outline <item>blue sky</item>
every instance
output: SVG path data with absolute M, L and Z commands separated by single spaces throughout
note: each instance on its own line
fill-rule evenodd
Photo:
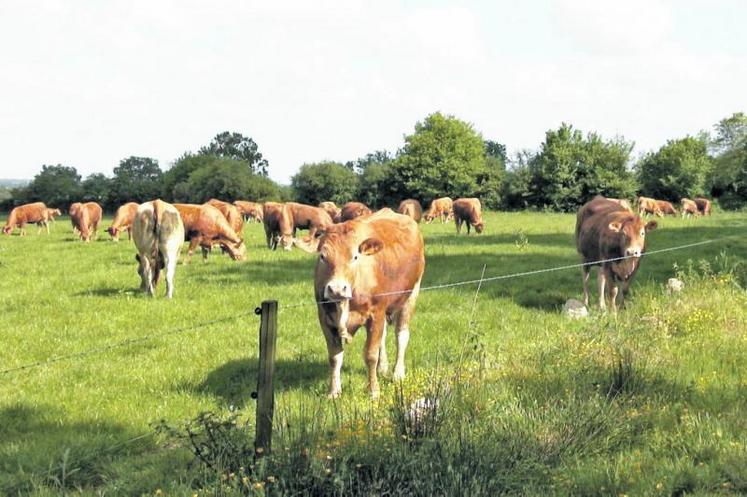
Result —
M 76 166 L 82 173 L 109 172 L 128 155 L 152 156 L 165 168 L 184 151 L 196 149 L 222 130 L 238 131 L 253 137 L 270 163 L 270 176 L 284 182 L 305 162 L 353 159 L 376 149 L 396 150 L 417 120 L 438 109 L 471 122 L 487 138 L 506 143 L 510 151 L 538 147 L 546 130 L 566 121 L 585 131 L 595 130 L 608 137 L 620 135 L 636 143 L 635 155 L 657 148 L 668 139 L 696 133 L 733 112 L 747 109 L 747 1 L 549 0 L 530 2 L 416 2 L 296 1 L 292 2 L 96 1 L 3 1 L 0 5 L 0 129 L 4 151 L 0 177 L 31 178 L 45 162 Z

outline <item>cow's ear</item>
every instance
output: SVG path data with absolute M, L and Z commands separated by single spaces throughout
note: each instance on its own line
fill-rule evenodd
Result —
M 652 220 L 653 221 L 649 221 L 645 226 L 645 231 L 650 231 L 654 230 L 658 227 L 658 223 L 656 221 Z
M 366 255 L 372 255 L 382 250 L 383 248 L 383 243 L 381 240 L 374 238 L 368 238 L 362 242 L 359 246 L 359 253 Z
M 608 226 L 609 229 L 614 232 L 618 232 L 620 231 L 622 227 L 622 223 L 618 222 L 610 222 Z

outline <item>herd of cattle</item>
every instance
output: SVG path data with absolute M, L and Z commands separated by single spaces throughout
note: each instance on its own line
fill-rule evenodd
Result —
M 434 200 L 424 214 L 419 201 L 409 199 L 401 202 L 397 212 L 387 208 L 374 212 L 361 202 L 350 202 L 340 207 L 331 202 L 322 202 L 318 207 L 293 202 L 260 204 L 246 201 L 227 202 L 212 199 L 204 204 L 170 204 L 160 200 L 125 204 L 118 209 L 107 232 L 116 241 L 123 231 L 135 242 L 142 291 L 153 296 L 162 269 L 166 273 L 167 297 L 172 298 L 176 265 L 183 244 L 189 241 L 188 262 L 198 245 L 206 259 L 213 246 L 218 246 L 234 260 L 245 260 L 247 251 L 242 236 L 244 221 L 255 221 L 263 224 L 269 249 L 297 247 L 305 251 L 318 253 L 314 279 L 314 289 L 319 321 L 327 344 L 330 368 L 329 396 L 336 397 L 341 393 L 341 372 L 344 345 L 362 325 L 367 332 L 364 356 L 368 371 L 368 390 L 373 397 L 379 393 L 377 374 L 389 371 L 385 345 L 387 323 L 393 324 L 396 335 L 397 355 L 392 377 L 402 379 L 405 373 L 405 352 L 409 339 L 409 322 L 414 310 L 425 266 L 424 244 L 418 223 L 454 219 L 458 234 L 465 223 L 468 235 L 472 226 L 479 235 L 484 229 L 480 201 L 475 198 L 452 199 L 445 197 Z M 597 196 L 578 210 L 575 235 L 577 249 L 582 258 L 582 277 L 585 305 L 589 302 L 588 282 L 592 266 L 599 266 L 599 306 L 605 310 L 607 298 L 613 311 L 622 303 L 645 250 L 645 234 L 657 227 L 657 222 L 642 219 L 647 214 L 662 216 L 677 213 L 671 203 L 640 197 L 636 214 L 628 201 Z M 14 208 L 3 230 L 8 235 L 18 226 L 23 236 L 27 224 L 37 224 L 40 230 L 61 213 L 39 202 Z M 81 240 L 88 241 L 95 237 L 102 217 L 102 208 L 94 202 L 72 204 L 69 211 L 73 228 Z M 706 199 L 682 200 L 682 215 L 710 215 L 711 203 Z M 308 236 L 298 239 L 296 230 L 308 230 Z

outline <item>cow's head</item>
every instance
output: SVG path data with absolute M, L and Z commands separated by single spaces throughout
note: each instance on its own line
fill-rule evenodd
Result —
M 623 256 L 628 257 L 640 257 L 644 251 L 645 247 L 645 237 L 647 232 L 656 229 L 657 225 L 657 221 L 650 221 L 646 223 L 639 216 L 636 216 L 612 222 L 608 225 L 608 229 L 619 236 L 619 245 Z
M 229 256 L 236 261 L 242 261 L 246 260 L 246 246 L 242 239 L 237 243 L 227 243 L 220 245 L 224 250 L 228 252 Z
M 477 233 L 480 234 L 483 232 L 484 227 L 484 223 L 481 219 L 478 223 L 474 224 L 474 227 Z
M 13 229 L 11 225 L 6 225 L 8 226 L 3 227 L 2 231 L 4 235 L 10 235 Z
M 116 238 L 118 234 L 118 230 L 116 227 L 112 226 L 106 230 L 110 235 L 112 238 Z
M 317 240 L 317 249 L 319 253 L 316 275 L 317 288 L 321 288 L 324 300 L 344 300 L 353 298 L 353 285 L 355 281 L 356 272 L 362 264 L 366 264 L 366 259 L 382 250 L 384 246 L 383 242 L 377 238 L 366 238 L 362 240 L 356 234 L 354 230 L 336 230 L 329 232 Z

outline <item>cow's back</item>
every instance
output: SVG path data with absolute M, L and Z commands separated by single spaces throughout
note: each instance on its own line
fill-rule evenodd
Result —
M 601 256 L 600 251 L 600 241 L 609 223 L 616 213 L 624 213 L 631 214 L 624 207 L 601 196 L 597 196 L 592 200 L 581 207 L 577 213 L 576 230 L 575 229 L 577 250 L 587 260 L 599 260 Z

